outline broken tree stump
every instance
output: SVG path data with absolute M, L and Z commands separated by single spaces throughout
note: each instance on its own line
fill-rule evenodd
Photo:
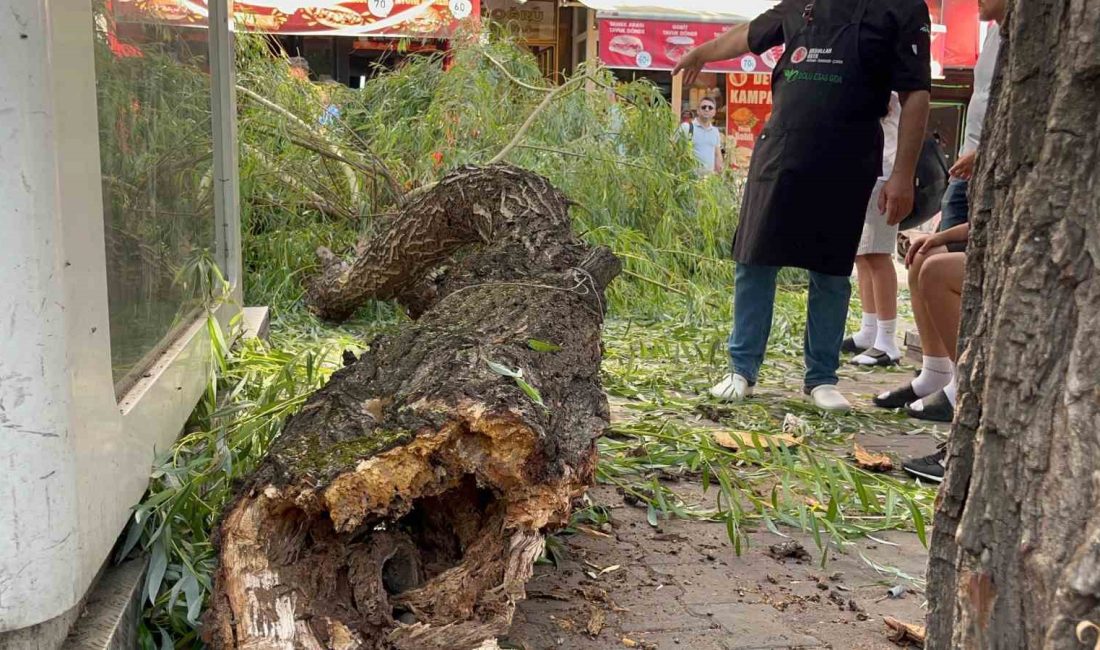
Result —
M 395 298 L 420 318 L 397 333 L 374 340 L 367 351 L 340 371 L 292 417 L 260 466 L 238 490 L 215 532 L 219 564 L 204 624 L 204 637 L 213 648 L 442 650 L 473 648 L 505 631 L 543 546 L 543 529 L 567 523 L 572 501 L 593 482 L 597 439 L 608 425 L 609 409 L 598 379 L 605 288 L 619 271 L 619 261 L 606 247 L 590 248 L 572 235 L 566 198 L 541 177 L 510 166 L 459 169 L 413 203 L 360 247 L 357 261 L 345 266 L 326 254 L 326 268 L 308 293 L 313 310 L 328 318 L 347 318 L 366 298 Z

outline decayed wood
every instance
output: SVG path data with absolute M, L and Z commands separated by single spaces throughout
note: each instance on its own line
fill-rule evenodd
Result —
M 1000 60 L 979 158 L 961 328 L 959 408 L 948 449 L 948 471 L 939 496 L 929 570 L 929 648 L 1065 649 L 1082 647 L 1074 632 L 1081 621 L 1100 622 L 1100 331 L 1100 5 L 1092 0 L 1013 0 L 1002 33 Z
M 572 236 L 565 198 L 541 177 L 507 166 L 457 171 L 415 202 L 362 246 L 357 261 L 347 266 L 332 264 L 310 293 L 313 306 L 327 316 L 345 316 L 367 297 L 400 298 L 423 316 L 397 333 L 372 341 L 368 351 L 339 372 L 296 413 L 222 518 L 217 537 L 219 568 L 205 623 L 204 635 L 214 648 L 473 649 L 506 629 L 543 544 L 542 529 L 566 522 L 572 502 L 593 480 L 596 439 L 608 426 L 608 406 L 598 380 L 604 288 L 619 271 L 618 260 L 605 248 L 590 249 Z M 529 394 L 501 368 L 518 373 L 536 393 Z

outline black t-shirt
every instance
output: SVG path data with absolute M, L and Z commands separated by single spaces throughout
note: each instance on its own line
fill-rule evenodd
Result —
M 860 34 L 860 58 L 875 77 L 888 85 L 890 90 L 905 92 L 931 89 L 930 50 L 930 15 L 924 0 L 865 0 L 867 4 Z M 748 39 L 751 52 L 760 54 L 775 46 L 785 43 L 804 23 L 803 12 L 808 0 L 783 0 L 750 23 Z M 817 0 L 814 9 L 815 24 L 839 24 L 851 21 L 860 0 Z

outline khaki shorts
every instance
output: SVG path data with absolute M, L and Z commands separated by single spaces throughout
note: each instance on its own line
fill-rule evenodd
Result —
M 897 244 L 898 225 L 891 226 L 887 224 L 887 216 L 879 212 L 878 203 L 879 198 L 886 181 L 879 179 L 876 183 L 867 206 L 861 239 L 857 251 L 857 255 L 882 254 L 891 255 Z

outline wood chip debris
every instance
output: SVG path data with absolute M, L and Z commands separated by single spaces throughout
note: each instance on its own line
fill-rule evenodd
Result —
M 890 457 L 884 454 L 871 452 L 867 450 L 859 444 L 855 443 L 853 455 L 857 466 L 868 471 L 883 472 L 888 472 L 892 470 L 894 466 Z
M 586 632 L 590 637 L 595 638 L 599 636 L 605 625 L 606 621 L 606 613 L 601 608 L 594 606 L 590 606 L 590 613 L 588 621 L 586 625 Z
M 621 569 L 621 565 L 613 565 L 601 568 L 597 565 L 587 561 L 583 562 L 593 570 L 591 571 L 585 571 L 585 574 L 591 579 L 595 580 L 604 575 Z
M 789 541 L 769 546 L 768 553 L 775 559 L 781 561 L 788 558 L 792 558 L 798 561 L 811 561 L 811 557 L 802 544 L 794 540 Z
M 542 592 L 528 591 L 528 599 L 535 599 L 552 600 L 564 602 L 568 602 L 572 600 L 572 598 L 569 594 L 554 590 L 556 591 Z
M 800 417 L 791 413 L 787 413 L 784 418 L 782 429 L 783 433 L 790 434 L 804 435 L 811 432 L 806 422 Z
M 581 525 L 576 525 L 575 528 L 581 532 L 585 534 L 590 535 L 595 537 L 606 538 L 612 538 L 615 536 L 594 529 L 587 526 Z
M 905 623 L 892 617 L 884 617 L 884 622 L 887 627 L 887 635 L 890 640 L 896 644 L 905 647 L 911 644 L 916 644 L 923 648 L 926 636 L 926 626 Z

